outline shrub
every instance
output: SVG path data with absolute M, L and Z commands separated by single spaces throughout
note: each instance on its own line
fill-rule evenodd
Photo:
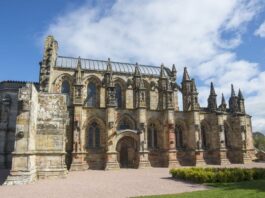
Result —
M 172 176 L 172 177 L 183 180 L 188 181 L 199 183 L 219 183 L 234 182 L 247 181 L 261 179 L 265 179 L 265 169 L 259 168 L 248 169 L 236 168 L 198 168 L 192 167 L 194 168 L 179 168 L 171 169 L 170 172 Z

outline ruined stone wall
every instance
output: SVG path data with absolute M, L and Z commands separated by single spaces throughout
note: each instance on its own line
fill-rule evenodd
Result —
M 39 93 L 38 100 L 39 107 L 38 109 L 37 122 L 36 145 L 36 166 L 38 171 L 37 174 L 39 178 L 54 177 L 64 177 L 66 173 L 65 158 L 65 145 L 66 137 L 65 139 L 66 127 L 68 124 L 68 118 L 66 100 L 66 96 L 59 94 L 55 94 Z
M 14 86 L 10 86 L 10 83 L 8 83 L 2 82 L 0 88 L 0 169 L 3 168 L 11 168 L 12 157 L 11 153 L 13 152 L 14 148 L 15 136 L 16 124 L 17 108 L 18 110 L 17 101 L 18 89 L 21 85 L 20 84 L 12 83 L 11 84 L 17 84 Z
M 19 90 L 18 99 L 18 115 L 16 121 L 16 133 L 15 148 L 12 154 L 12 166 L 10 174 L 5 183 L 6 185 L 21 184 L 29 183 L 34 181 L 38 178 L 59 177 L 64 177 L 67 172 L 65 164 L 65 137 L 66 127 L 68 123 L 68 115 L 67 111 L 66 98 L 63 94 L 59 94 L 39 93 L 33 84 L 28 84 Z

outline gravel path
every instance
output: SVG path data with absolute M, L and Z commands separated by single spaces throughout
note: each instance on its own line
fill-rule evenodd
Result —
M 167 168 L 152 168 L 148 169 L 125 169 L 114 171 L 102 171 L 90 170 L 82 172 L 70 172 L 66 179 L 60 179 L 40 180 L 33 184 L 16 186 L 0 186 L 0 197 L 3 198 L 34 198 L 73 198 L 102 198 L 109 197 L 113 198 L 124 197 L 130 197 L 144 195 L 164 194 L 175 193 L 206 189 L 206 187 L 201 185 L 195 185 L 173 180 L 171 179 Z
M 40 180 L 33 184 L 14 186 L 0 186 L 0 198 L 29 198 L 33 197 L 40 198 L 84 198 L 82 197 L 91 198 L 101 198 L 109 197 L 113 198 L 124 197 L 129 197 L 145 195 L 169 194 L 208 189 L 206 186 L 181 182 L 171 179 L 168 168 L 150 168 L 148 169 L 123 169 L 115 171 L 101 171 L 91 170 L 80 172 L 70 172 L 66 179 L 60 179 Z M 252 167 L 265 167 L 265 163 L 253 163 L 243 166 Z M 0 173 L 0 183 L 2 181 L 6 172 L 2 170 Z M 240 165 L 232 165 L 235 166 L 242 166 Z

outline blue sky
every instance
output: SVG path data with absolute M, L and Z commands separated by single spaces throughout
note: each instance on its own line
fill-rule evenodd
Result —
M 160 65 L 162 62 L 169 66 L 176 64 L 178 72 L 178 79 L 181 79 L 183 67 L 187 66 L 191 75 L 196 79 L 200 93 L 200 101 L 202 105 L 206 105 L 210 81 L 214 82 L 219 98 L 222 92 L 228 100 L 230 92 L 230 84 L 234 83 L 236 88 L 241 87 L 245 96 L 247 110 L 253 117 L 254 130 L 259 130 L 265 132 L 265 112 L 260 111 L 265 108 L 265 95 L 263 85 L 265 81 L 265 27 L 261 27 L 265 20 L 265 4 L 263 0 L 198 0 L 121 0 L 117 1 L 107 0 L 28 0 L 24 1 L 18 0 L 0 0 L 0 7 L 0 51 L 1 65 L 0 81 L 9 80 L 38 81 L 39 67 L 39 62 L 42 58 L 44 37 L 52 33 L 59 42 L 59 55 L 101 59 L 105 60 L 109 57 L 113 60 L 117 61 L 138 62 L 144 64 Z

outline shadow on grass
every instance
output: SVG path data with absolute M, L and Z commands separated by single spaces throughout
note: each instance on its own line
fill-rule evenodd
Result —
M 222 188 L 226 190 L 241 190 L 239 189 L 246 190 L 255 190 L 261 192 L 265 192 L 265 180 L 253 180 L 251 181 L 246 181 L 234 183 L 219 183 L 221 184 L 215 183 L 207 184 L 208 186 Z
M 0 185 L 4 185 L 3 184 L 8 176 L 10 172 L 10 170 L 6 169 L 0 169 Z
M 208 188 L 206 189 L 212 189 L 213 187 L 207 184 L 208 185 L 204 184 L 200 184 L 189 181 L 182 180 L 171 177 L 161 177 L 163 178 L 159 178 L 161 179 L 174 181 L 183 183 L 187 185 L 187 186 L 195 189 L 197 188 L 201 189 L 201 186 L 204 186 Z

